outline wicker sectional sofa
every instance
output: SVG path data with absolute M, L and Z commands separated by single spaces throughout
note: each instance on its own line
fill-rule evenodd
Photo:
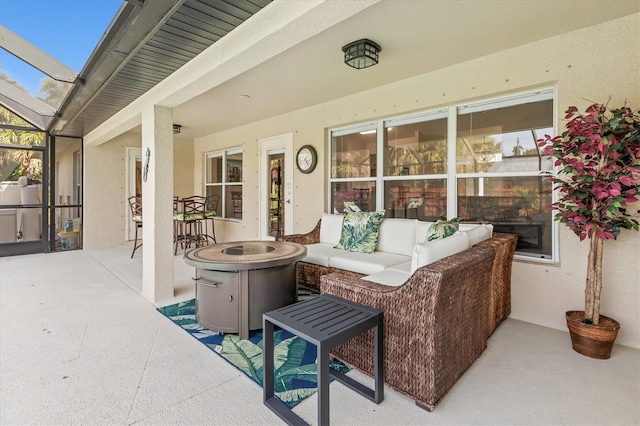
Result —
M 479 357 L 486 347 L 488 338 L 499 324 L 510 314 L 510 291 L 511 269 L 517 239 L 515 235 L 493 233 L 490 224 L 484 226 L 461 224 L 461 231 L 446 239 L 423 244 L 430 223 L 406 219 L 384 219 L 380 225 L 378 244 L 374 253 L 354 253 L 334 248 L 339 236 L 342 215 L 325 214 L 310 233 L 282 236 L 281 240 L 301 243 L 307 246 L 307 257 L 298 263 L 298 284 L 319 291 L 371 306 L 384 311 L 385 382 L 397 390 L 410 395 L 418 405 L 430 411 L 471 364 Z M 333 355 L 370 375 L 373 371 L 373 334 L 369 332 L 335 348 Z

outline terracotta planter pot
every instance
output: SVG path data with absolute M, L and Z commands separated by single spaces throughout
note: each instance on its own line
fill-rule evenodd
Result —
M 606 316 L 600 315 L 599 325 L 587 324 L 582 322 L 584 318 L 584 311 L 566 311 L 566 319 L 570 334 L 573 348 L 576 352 L 589 357 L 599 359 L 606 359 L 610 358 L 611 351 L 621 325 L 615 320 Z

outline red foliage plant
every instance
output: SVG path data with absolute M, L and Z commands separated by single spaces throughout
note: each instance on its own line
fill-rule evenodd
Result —
M 602 245 L 603 240 L 616 239 L 622 229 L 633 229 L 637 231 L 639 227 L 638 221 L 628 210 L 629 205 L 637 202 L 640 189 L 640 111 L 634 111 L 626 106 L 614 109 L 602 104 L 592 104 L 581 114 L 574 105 L 567 109 L 565 119 L 569 120 L 562 135 L 553 137 L 548 135 L 537 141 L 544 155 L 554 156 L 558 173 L 552 179 L 561 197 L 549 207 L 556 211 L 554 219 L 565 224 L 582 240 L 591 239 L 587 280 L 585 321 L 598 324 L 601 283 Z

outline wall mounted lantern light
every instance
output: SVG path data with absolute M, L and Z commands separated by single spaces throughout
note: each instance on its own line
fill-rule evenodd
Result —
M 380 46 L 376 43 L 368 39 L 362 39 L 350 43 L 344 46 L 342 49 L 345 55 L 344 62 L 351 67 L 358 69 L 366 68 L 377 64 L 379 60 L 379 53 L 381 50 Z
M 173 124 L 173 134 L 179 134 L 181 132 L 181 128 L 182 126 L 178 124 Z

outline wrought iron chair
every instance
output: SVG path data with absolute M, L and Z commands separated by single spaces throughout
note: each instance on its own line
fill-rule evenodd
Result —
M 214 217 L 217 215 L 218 203 L 221 196 L 213 194 L 215 195 L 209 195 L 205 197 L 204 225 L 204 238 L 208 241 L 209 239 L 213 240 L 213 243 L 217 243 L 215 235 L 215 221 Z M 211 234 L 209 234 L 207 222 L 210 220 L 211 222 Z
M 131 217 L 134 224 L 135 230 L 135 236 L 133 250 L 131 256 L 132 259 L 135 253 L 138 248 L 142 246 L 142 241 L 138 244 L 138 230 L 142 228 L 142 201 L 141 197 L 131 196 L 128 200 L 131 212 Z
M 177 254 L 179 244 L 184 250 L 185 255 L 187 248 L 191 247 L 192 242 L 197 247 L 203 246 L 206 239 L 202 231 L 202 222 L 205 217 L 205 197 L 199 196 L 192 196 L 178 201 L 178 212 L 174 214 L 175 231 L 174 242 L 175 240 L 174 254 Z

